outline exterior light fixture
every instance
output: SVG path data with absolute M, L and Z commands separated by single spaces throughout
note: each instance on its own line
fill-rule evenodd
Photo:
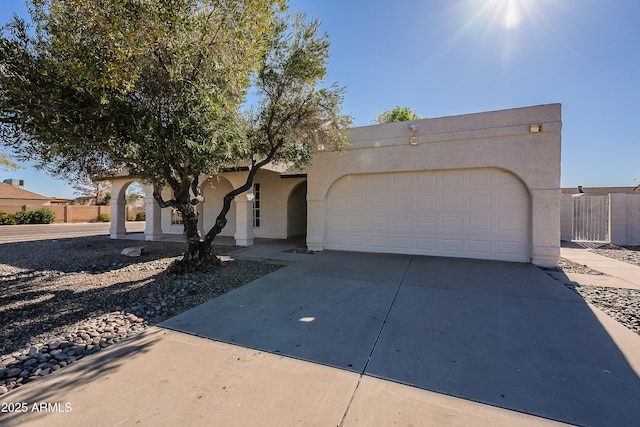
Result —
M 530 125 L 529 129 L 530 133 L 538 133 L 542 131 L 542 124 L 530 124 Z
M 408 125 L 408 129 L 414 133 L 414 135 L 410 136 L 410 145 L 414 146 L 418 145 L 418 136 L 415 134 L 418 128 L 419 128 L 419 124 L 417 123 L 411 123 L 409 124 Z

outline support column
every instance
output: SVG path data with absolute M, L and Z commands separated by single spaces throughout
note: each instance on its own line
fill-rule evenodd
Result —
M 236 230 L 234 237 L 238 246 L 252 246 L 254 242 L 253 221 L 253 204 L 254 196 L 253 192 L 246 192 L 235 197 L 236 209 Z
M 198 231 L 200 235 L 204 237 L 205 233 L 204 224 L 204 214 L 205 216 L 204 202 L 202 202 L 196 206 L 196 208 L 198 216 Z
M 560 225 L 560 196 L 561 192 L 559 188 L 557 189 L 533 189 L 530 191 L 531 195 L 532 211 L 532 243 L 531 262 L 536 265 L 543 267 L 556 267 L 560 257 L 560 242 L 561 238 Z
M 122 239 L 126 237 L 126 211 L 125 213 L 126 201 L 122 198 L 116 198 L 115 200 L 111 199 L 111 215 L 110 238 L 113 239 Z
M 161 209 L 153 196 L 153 186 L 149 185 L 144 185 L 143 188 L 145 195 L 145 228 L 144 232 L 146 241 L 152 241 L 161 240 L 163 233 L 161 223 Z
M 307 249 L 311 251 L 322 251 L 324 248 L 324 196 L 317 194 L 307 194 Z

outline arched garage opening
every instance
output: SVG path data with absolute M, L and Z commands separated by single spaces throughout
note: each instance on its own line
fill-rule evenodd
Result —
M 307 181 L 304 181 L 293 188 L 289 195 L 287 202 L 287 237 L 302 237 L 306 235 L 307 225 L 307 204 L 306 200 L 307 188 Z
M 529 262 L 531 249 L 531 198 L 524 184 L 513 173 L 493 168 L 423 171 L 347 175 L 337 180 L 330 189 L 326 198 L 324 248 L 336 250 L 412 254 Z

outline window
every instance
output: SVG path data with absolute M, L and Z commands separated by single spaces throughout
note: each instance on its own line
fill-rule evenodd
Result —
M 254 190 L 253 213 L 253 227 L 260 227 L 260 205 L 261 187 L 259 183 L 254 183 Z
M 183 220 L 181 212 L 175 209 L 172 209 L 171 214 L 171 223 L 172 225 L 176 225 L 183 224 Z

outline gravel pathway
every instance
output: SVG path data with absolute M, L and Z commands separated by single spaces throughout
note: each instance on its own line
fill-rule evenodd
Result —
M 198 273 L 178 276 L 164 275 L 164 270 L 182 252 L 183 244 L 168 242 L 136 242 L 110 239 L 101 236 L 79 238 L 0 244 L 0 395 L 31 381 L 37 380 L 69 364 L 140 332 L 149 327 L 278 269 L 283 266 L 247 261 L 224 259 L 223 267 L 215 273 Z M 120 255 L 123 248 L 132 246 L 144 246 L 143 255 L 137 258 Z M 217 252 L 224 252 L 232 247 L 219 247 Z

